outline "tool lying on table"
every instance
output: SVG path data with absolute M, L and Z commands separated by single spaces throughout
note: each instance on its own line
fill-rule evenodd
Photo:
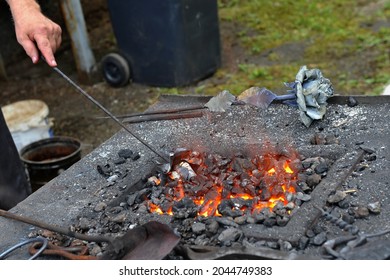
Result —
M 150 150 L 160 157 L 166 162 L 169 162 L 169 158 L 165 155 L 159 152 L 152 147 L 142 139 L 131 131 L 128 127 L 127 127 L 113 114 L 106 108 L 102 105 L 94 98 L 84 90 L 72 80 L 58 68 L 56 67 L 52 67 L 52 69 L 62 76 L 67 82 L 77 89 L 77 91 L 98 107 L 105 113 L 113 120 L 121 126 L 121 127 L 135 138 L 144 145 Z M 45 58 L 41 55 L 41 59 L 46 62 Z
M 105 242 L 109 244 L 101 257 L 89 256 L 84 253 L 68 251 L 79 248 L 72 248 L 66 249 L 46 243 L 38 247 L 34 244 L 30 250 L 30 254 L 35 254 L 34 259 L 37 255 L 37 250 L 44 255 L 55 255 L 71 259 L 94 259 L 115 260 L 145 259 L 153 260 L 162 259 L 168 255 L 175 247 L 179 243 L 180 239 L 168 225 L 153 221 L 147 223 L 136 227 L 128 231 L 122 236 L 114 238 L 109 236 L 99 235 L 87 235 L 72 231 L 69 229 L 33 220 L 29 218 L 16 215 L 12 213 L 0 209 L 0 216 L 22 222 L 55 232 L 84 241 L 100 243 Z M 1 254 L 0 255 L 4 257 L 14 250 L 14 247 Z M 36 242 L 43 242 L 39 240 L 31 240 L 17 246 L 19 247 L 27 243 Z M 42 251 L 38 248 L 46 247 Z

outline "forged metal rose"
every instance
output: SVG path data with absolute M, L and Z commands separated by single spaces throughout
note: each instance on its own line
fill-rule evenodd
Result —
M 291 106 L 298 107 L 300 111 L 300 119 L 306 127 L 309 127 L 314 120 L 322 119 L 326 112 L 327 99 L 333 95 L 333 88 L 330 80 L 324 77 L 319 69 L 309 69 L 305 66 L 302 66 L 297 74 L 294 82 L 284 84 L 289 88 L 286 95 L 277 95 L 266 88 L 252 87 L 241 93 L 237 98 L 228 91 L 224 90 L 216 96 L 212 98 L 205 105 L 210 111 L 217 112 L 223 112 L 233 104 L 249 104 L 263 109 L 267 109 L 271 103 L 277 101 Z
M 333 87 L 329 79 L 324 77 L 319 69 L 309 69 L 305 66 L 302 66 L 296 76 L 295 82 L 285 84 L 292 89 L 288 91 L 295 94 L 298 107 L 300 111 L 300 117 L 305 126 L 309 127 L 314 120 L 322 119 L 326 112 L 327 99 L 333 95 Z

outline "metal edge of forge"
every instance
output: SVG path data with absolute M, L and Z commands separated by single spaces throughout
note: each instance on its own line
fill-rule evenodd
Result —
M 350 95 L 346 96 L 340 95 L 335 95 L 327 100 L 327 103 L 332 104 L 337 104 L 341 105 L 348 104 L 351 98 L 355 99 L 358 103 L 363 104 L 373 105 L 377 104 L 390 103 L 390 96 L 382 95 L 375 96 L 355 95 Z
M 375 96 L 359 95 L 334 95 L 327 100 L 327 104 L 333 104 L 344 105 L 349 103 L 349 99 L 354 98 L 359 104 L 366 104 L 373 105 L 377 104 L 390 103 L 390 96 L 382 95 Z M 203 104 L 207 103 L 213 96 L 211 95 L 202 96 L 192 95 L 177 95 L 163 94 L 158 98 L 158 103 L 172 102 L 181 102 L 185 99 L 190 102 L 197 102 Z M 154 106 L 152 106 L 145 112 L 149 112 L 154 110 Z M 279 103 L 276 100 L 275 103 Z

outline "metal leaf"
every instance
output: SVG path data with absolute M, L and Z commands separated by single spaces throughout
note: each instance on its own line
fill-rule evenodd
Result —
M 276 96 L 276 95 L 267 89 L 266 88 L 252 87 L 240 94 L 239 99 L 243 101 L 247 104 L 248 104 L 264 109 L 268 108 L 271 103 L 275 100 Z
M 205 105 L 205 107 L 209 108 L 210 111 L 215 112 L 223 112 L 231 106 L 234 101 L 235 101 L 236 97 L 226 90 L 225 90 L 221 92 L 216 96 L 210 99 Z

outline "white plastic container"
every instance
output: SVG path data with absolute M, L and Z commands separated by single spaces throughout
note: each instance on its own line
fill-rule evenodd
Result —
M 52 120 L 48 119 L 49 112 L 49 108 L 43 101 L 31 99 L 32 100 L 26 100 L 20 101 L 4 106 L 1 108 L 6 122 L 19 153 L 22 148 L 31 143 L 43 139 L 53 137 L 52 128 Z
M 390 84 L 385 87 L 383 92 L 382 95 L 390 95 Z

